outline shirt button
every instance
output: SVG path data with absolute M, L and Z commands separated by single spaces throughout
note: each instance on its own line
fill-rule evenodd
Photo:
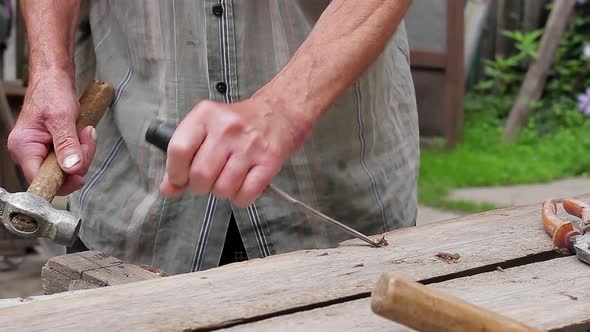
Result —
M 227 87 L 226 83 L 222 82 L 218 82 L 215 87 L 219 92 L 223 94 L 226 93 L 227 89 Z
M 219 4 L 212 6 L 212 11 L 214 15 L 219 17 L 223 15 L 223 6 Z

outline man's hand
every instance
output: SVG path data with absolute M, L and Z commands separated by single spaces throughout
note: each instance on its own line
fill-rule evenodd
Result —
M 23 107 L 16 124 L 8 138 L 8 148 L 12 157 L 22 168 L 26 179 L 30 182 L 37 173 L 42 163 L 49 152 L 52 144 L 56 153 L 58 161 L 62 169 L 68 174 L 65 182 L 57 195 L 66 195 L 80 188 L 84 183 L 83 175 L 86 173 L 94 155 L 96 146 L 96 136 L 94 128 L 90 127 L 82 129 L 79 139 L 75 124 L 79 113 L 79 105 L 72 82 L 69 75 L 65 73 L 48 71 L 41 76 L 32 78 L 28 87 Z
M 76 97 L 74 85 L 74 37 L 79 17 L 81 0 L 64 0 L 56 1 L 34 0 L 19 1 L 25 21 L 29 47 L 29 85 L 26 93 L 23 107 L 16 124 L 9 136 L 7 144 L 12 157 L 22 168 L 26 179 L 30 182 L 37 173 L 42 163 L 53 147 L 56 152 L 57 159 L 61 167 L 68 175 L 57 195 L 65 195 L 81 187 L 84 182 L 83 178 L 94 155 L 96 135 L 92 127 L 82 129 L 79 139 L 75 125 L 79 112 L 79 103 Z
M 161 192 L 168 196 L 175 196 L 188 189 L 197 194 L 206 194 L 211 192 L 220 198 L 228 198 L 239 207 L 246 207 L 252 204 L 279 171 L 284 161 L 300 147 L 311 128 L 304 119 L 298 118 L 294 112 L 288 112 L 271 104 L 270 100 L 258 95 L 242 102 L 231 104 L 226 104 L 209 101 L 200 102 L 178 126 L 169 144 L 165 178 L 161 185 Z

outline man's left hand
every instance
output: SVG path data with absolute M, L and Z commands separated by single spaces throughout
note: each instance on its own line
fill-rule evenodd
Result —
M 302 145 L 311 128 L 302 118 L 293 112 L 287 112 L 263 97 L 253 97 L 242 102 L 227 104 L 210 101 L 200 102 L 179 124 L 168 146 L 166 171 L 160 190 L 166 196 L 176 196 L 187 190 L 200 194 L 212 193 L 221 198 L 228 198 L 239 207 L 247 207 L 258 198 L 274 176 L 279 172 L 285 160 Z

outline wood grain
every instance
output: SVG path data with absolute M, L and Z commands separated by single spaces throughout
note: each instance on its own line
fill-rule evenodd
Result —
M 11 308 L 0 309 L 0 326 L 16 329 L 73 331 L 112 330 L 140 331 L 149 330 L 180 331 L 190 329 L 212 329 L 238 323 L 245 320 L 276 314 L 286 310 L 294 311 L 328 301 L 341 301 L 370 292 L 381 273 L 391 271 L 400 272 L 415 280 L 434 278 L 484 266 L 494 267 L 503 262 L 551 251 L 551 239 L 545 232 L 541 221 L 540 204 L 493 211 L 433 224 L 398 230 L 385 234 L 389 246 L 373 249 L 359 240 L 351 240 L 334 249 L 301 251 L 233 264 L 211 270 L 86 291 L 80 294 L 72 294 L 66 298 L 35 302 Z M 440 252 L 459 254 L 460 258 L 449 263 L 435 256 Z M 588 202 L 590 194 L 580 198 Z
M 457 279 L 427 286 L 444 292 L 534 327 L 547 330 L 587 331 L 590 327 L 590 266 L 582 263 L 574 257 L 565 257 L 547 261 Z M 222 330 L 226 332 L 260 331 L 306 331 L 414 331 L 404 326 L 390 321 L 375 314 L 371 311 L 369 298 L 363 299 L 278 317 Z
M 126 264 L 114 257 L 105 255 L 99 252 L 91 251 L 86 251 L 51 258 L 42 269 L 41 275 L 42 279 L 42 288 L 45 294 L 52 294 L 60 292 L 109 286 L 118 285 L 145 280 L 153 279 L 162 277 L 162 275 L 147 270 L 138 266 Z

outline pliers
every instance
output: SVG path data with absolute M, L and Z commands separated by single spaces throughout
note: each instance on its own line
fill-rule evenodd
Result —
M 565 211 L 569 214 L 581 219 L 579 227 L 575 227 L 571 221 L 565 221 L 557 216 L 557 200 L 547 200 L 542 203 L 542 216 L 544 228 L 547 233 L 552 236 L 553 248 L 557 251 L 564 254 L 576 254 L 577 258 L 585 263 L 590 264 L 590 205 L 577 199 L 564 199 L 561 201 Z

